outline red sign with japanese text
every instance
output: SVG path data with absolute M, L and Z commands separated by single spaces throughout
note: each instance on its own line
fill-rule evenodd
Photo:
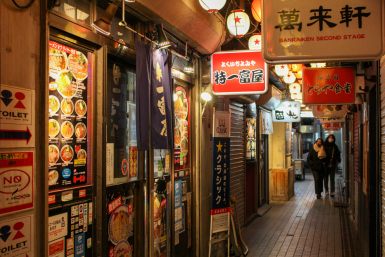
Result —
M 341 123 L 323 123 L 322 125 L 322 129 L 328 131 L 337 131 L 341 129 L 342 128 Z
M 211 60 L 211 73 L 213 88 L 213 93 L 216 95 L 242 95 L 263 94 L 267 92 L 268 86 L 268 72 L 267 65 L 262 58 L 261 52 L 253 51 L 232 51 L 230 52 L 217 52 L 212 55 Z
M 355 99 L 355 73 L 353 68 L 308 68 L 303 70 L 303 82 L 302 86 L 303 98 L 303 103 L 315 105 L 322 104 L 322 105 L 329 104 L 343 104 L 354 103 Z

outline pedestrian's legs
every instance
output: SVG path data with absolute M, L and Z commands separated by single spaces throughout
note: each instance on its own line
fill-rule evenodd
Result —
M 328 192 L 329 191 L 328 182 L 329 177 L 327 171 L 325 175 L 324 173 L 324 180 L 323 178 L 324 182 L 324 187 L 326 192 Z
M 335 191 L 335 175 L 336 167 L 331 167 L 333 168 L 329 169 L 330 179 L 331 188 L 331 192 L 334 193 Z
M 324 166 L 324 170 L 319 172 L 319 193 L 322 193 L 323 191 L 323 185 L 325 173 L 325 168 Z
M 320 182 L 319 172 L 318 172 L 314 170 L 312 170 L 312 172 L 314 179 L 315 188 L 315 192 L 317 195 L 321 193 L 320 188 L 320 184 L 321 184 L 321 187 L 322 187 L 322 183 L 321 183 Z

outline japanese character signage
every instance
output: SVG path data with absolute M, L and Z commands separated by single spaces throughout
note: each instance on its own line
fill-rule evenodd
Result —
M 304 61 L 358 60 L 377 59 L 384 53 L 384 4 L 383 0 L 364 1 L 360 0 L 349 0 L 321 2 L 316 0 L 301 0 L 293 1 L 271 0 L 264 0 L 262 20 L 264 34 L 263 35 L 263 58 L 270 63 L 283 63 L 294 62 L 299 60 Z
M 214 123 L 213 127 L 214 133 L 212 151 L 213 151 L 212 188 L 211 214 L 212 216 L 212 232 L 214 233 L 228 230 L 228 214 L 230 207 L 230 130 L 230 113 L 222 111 L 214 111 Z
M 267 92 L 268 86 L 268 72 L 267 65 L 262 58 L 260 51 L 233 51 L 231 52 L 217 52 L 212 55 L 211 60 L 211 73 L 213 88 L 213 93 L 217 95 L 240 95 L 263 94 Z
M 346 116 L 347 112 L 347 105 L 320 105 L 316 106 L 313 106 L 313 114 L 314 118 L 342 118 Z
M 296 101 L 283 101 L 285 102 L 281 102 L 279 106 L 274 110 L 272 114 L 274 123 L 275 122 L 300 122 L 301 118 L 300 119 L 301 115 L 300 103 Z
M 322 125 L 322 129 L 328 131 L 338 131 L 342 128 L 341 123 L 337 122 L 339 123 L 323 123 Z
M 320 104 L 341 104 L 354 103 L 355 99 L 355 74 L 353 68 L 308 68 L 303 70 L 303 86 L 302 90 L 303 94 L 303 103 L 315 105 Z
M 3 214 L 33 208 L 33 198 L 34 200 L 33 189 L 34 180 L 33 171 L 33 152 L 10 152 L 4 153 L 0 153 L 0 215 Z

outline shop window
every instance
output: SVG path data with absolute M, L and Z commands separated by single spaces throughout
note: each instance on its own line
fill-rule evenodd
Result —
M 132 69 L 116 61 L 109 54 L 107 66 L 107 85 L 106 89 L 107 99 L 107 145 L 106 143 L 107 152 L 106 167 L 107 185 L 110 185 L 138 180 L 138 160 L 139 158 L 137 149 L 136 128 L 136 75 Z
M 52 9 L 64 15 L 69 18 L 77 21 L 81 23 L 86 25 L 90 25 L 91 21 L 91 1 L 89 0 L 61 0 L 61 5 Z

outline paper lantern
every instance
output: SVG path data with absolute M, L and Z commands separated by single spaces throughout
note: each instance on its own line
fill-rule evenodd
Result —
M 289 69 L 287 65 L 282 64 L 280 65 L 275 65 L 275 72 L 277 75 L 282 77 L 288 75 L 289 71 Z
M 261 34 L 259 33 L 253 33 L 255 34 L 251 37 L 250 38 L 248 44 L 250 50 L 254 50 L 259 51 L 261 50 L 262 44 Z
M 299 93 L 301 90 L 301 86 L 297 83 L 292 83 L 291 85 L 290 83 L 289 89 L 291 93 Z
M 297 79 L 302 79 L 302 70 L 301 70 L 296 73 L 294 73 Z
M 261 22 L 262 17 L 261 4 L 261 0 L 254 0 L 252 3 L 251 10 L 252 8 L 252 14 L 256 21 Z
M 227 0 L 199 0 L 199 2 L 203 8 L 209 12 L 210 13 L 216 13 L 225 5 L 226 1 Z
M 302 70 L 302 64 L 292 64 L 291 67 L 292 72 L 297 72 L 301 70 Z
M 295 75 L 291 72 L 289 70 L 289 73 L 285 76 L 283 78 L 284 82 L 289 84 L 294 83 L 296 79 Z
M 230 33 L 238 37 L 242 37 L 248 32 L 250 25 L 250 21 L 249 16 L 244 12 L 245 11 L 240 9 L 238 10 L 234 10 L 228 17 L 227 22 L 227 26 Z

